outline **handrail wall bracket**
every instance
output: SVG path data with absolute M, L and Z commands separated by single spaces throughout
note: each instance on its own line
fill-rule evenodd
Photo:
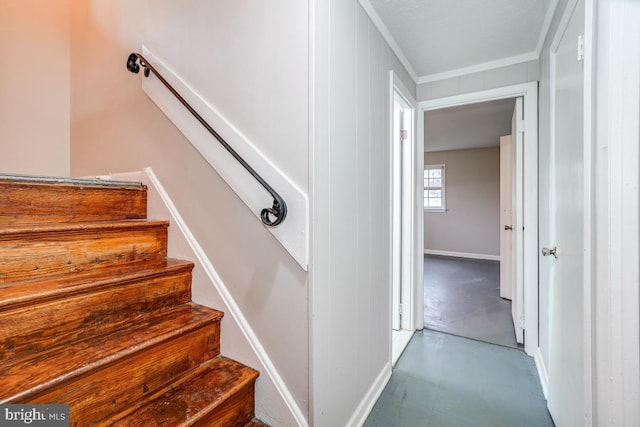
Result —
M 263 224 L 269 227 L 274 227 L 280 224 L 286 218 L 287 212 L 287 206 L 283 198 L 252 168 L 204 119 L 201 115 L 196 112 L 193 108 L 153 66 L 139 53 L 131 53 L 128 58 L 126 66 L 129 71 L 133 73 L 139 73 L 141 65 L 144 69 L 144 76 L 149 77 L 151 71 L 163 84 L 180 102 L 202 125 L 211 135 L 215 137 L 218 141 L 269 193 L 273 199 L 273 204 L 271 208 L 265 208 L 261 210 L 260 217 Z

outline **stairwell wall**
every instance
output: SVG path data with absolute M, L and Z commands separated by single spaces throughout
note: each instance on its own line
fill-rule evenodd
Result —
M 0 0 L 0 55 L 2 59 L 0 66 L 0 173 L 63 176 L 68 176 L 70 171 L 69 91 L 70 87 L 69 74 L 69 0 L 52 0 L 43 2 L 39 0 Z
M 197 91 L 243 133 L 302 189 L 308 189 L 308 3 L 292 0 L 258 3 L 245 0 L 230 2 L 175 1 L 79 0 L 73 2 L 71 10 L 71 174 L 78 176 L 125 172 L 152 167 L 195 237 L 214 266 L 275 366 L 304 417 L 309 415 L 309 374 L 307 275 L 184 137 L 141 90 L 140 76 L 129 73 L 124 66 L 128 55 L 146 45 L 160 56 Z M 247 344 L 237 342 L 237 327 L 228 316 L 223 322 L 222 352 L 241 361 L 255 360 L 255 355 L 246 354 Z M 257 394 L 257 416 L 274 425 L 286 426 L 306 423 L 288 414 L 278 413 L 281 404 L 269 405 L 271 397 Z M 194 285 L 194 301 L 210 303 L 214 289 L 196 281 Z

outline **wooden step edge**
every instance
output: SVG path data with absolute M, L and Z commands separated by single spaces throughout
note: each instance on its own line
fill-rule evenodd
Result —
M 144 350 L 161 344 L 177 337 L 220 321 L 225 313 L 219 311 L 190 303 L 167 311 L 148 313 L 143 316 L 147 322 L 138 321 L 136 326 L 124 329 L 105 336 L 94 337 L 53 347 L 48 350 L 15 358 L 0 364 L 0 403 L 28 401 L 29 396 L 35 396 L 58 385 L 107 366 Z M 13 387 L 19 390 L 5 396 Z M 56 371 L 53 367 L 63 367 Z
M 132 231 L 137 229 L 156 228 L 154 227 L 168 228 L 170 221 L 160 220 L 134 219 L 128 220 L 106 221 L 66 223 L 49 223 L 27 224 L 20 224 L 12 226 L 0 226 L 0 239 L 5 237 L 10 238 L 25 235 L 61 233 L 69 234 L 80 233 L 84 233 L 90 231 L 119 231 L 123 230 Z
M 94 178 L 73 178 L 61 177 L 39 176 L 22 175 L 0 174 L 0 182 L 4 182 L 18 185 L 22 184 L 27 185 L 49 185 L 58 186 L 62 185 L 71 186 L 89 187 L 112 188 L 123 188 L 144 191 L 148 188 L 142 182 L 109 180 Z
M 95 426 L 119 426 L 123 427 L 129 425 L 132 421 L 138 425 L 141 421 L 147 425 L 192 426 L 205 418 L 244 388 L 248 386 L 253 387 L 255 380 L 259 377 L 259 372 L 240 363 L 223 356 L 219 356 L 208 361 L 169 384 L 165 387 L 148 396 L 136 406 L 128 409 L 99 422 Z M 182 423 L 177 419 L 156 419 L 168 411 L 174 418 L 182 418 Z M 253 420 L 253 407 L 249 418 Z M 155 419 L 155 424 L 151 423 L 150 419 Z M 175 407 L 175 411 L 171 410 L 171 405 Z
M 176 259 L 168 258 L 159 260 L 152 260 L 137 264 L 118 265 L 90 271 L 75 273 L 66 273 L 22 281 L 8 283 L 0 285 L 0 312 L 24 307 L 28 305 L 46 302 L 54 300 L 128 284 L 133 283 L 141 279 L 151 279 L 157 277 L 171 275 L 193 270 L 194 262 Z

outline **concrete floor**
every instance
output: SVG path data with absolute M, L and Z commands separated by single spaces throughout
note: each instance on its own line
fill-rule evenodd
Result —
M 522 348 L 516 343 L 511 311 L 511 302 L 499 297 L 500 273 L 498 261 L 468 259 L 429 255 L 425 255 L 424 268 L 425 301 L 424 324 L 426 328 L 513 348 Z
M 415 427 L 419 426 L 450 427 L 512 427 L 550 427 L 554 425 L 547 410 L 533 360 L 520 350 L 485 343 L 425 329 L 416 333 L 397 363 L 391 378 L 364 425 L 368 427 Z

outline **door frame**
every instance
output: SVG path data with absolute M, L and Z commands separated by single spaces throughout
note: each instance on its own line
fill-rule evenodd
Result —
M 401 252 L 409 255 L 402 258 L 401 267 L 401 282 L 402 293 L 401 302 L 403 310 L 400 330 L 410 332 L 403 335 L 400 345 L 403 349 L 416 328 L 416 292 L 418 282 L 416 274 L 415 257 L 410 255 L 415 254 L 420 243 L 415 239 L 418 222 L 413 207 L 417 204 L 415 175 L 416 159 L 419 151 L 416 127 L 416 114 L 417 110 L 415 98 L 392 69 L 389 73 L 389 118 L 390 122 L 388 140 L 393 144 L 393 114 L 395 97 L 397 93 L 413 113 L 408 140 L 403 150 L 403 176 L 403 185 L 401 198 L 402 208 L 402 223 L 400 228 L 402 245 Z M 389 296 L 389 312 L 393 314 L 393 287 L 392 282 L 394 277 L 390 277 Z M 393 202 L 390 206 L 390 235 L 393 239 L 394 221 Z M 390 173 L 390 194 L 393 194 L 393 173 Z M 389 170 L 393 172 L 393 156 L 390 156 Z M 394 254 L 390 251 L 390 265 L 393 265 Z M 389 344 L 393 355 L 393 338 Z M 388 330 L 392 330 L 391 315 Z
M 525 139 L 523 154 L 524 158 L 524 195 L 523 222 L 528 225 L 523 231 L 524 239 L 522 276 L 524 281 L 525 319 L 524 323 L 525 335 L 524 351 L 534 358 L 538 353 L 538 218 L 538 82 L 520 84 L 418 102 L 417 119 L 416 152 L 424 152 L 424 112 L 444 108 L 496 100 L 520 97 L 524 97 Z M 424 213 L 422 205 L 416 207 L 416 215 L 417 223 L 415 239 L 420 245 L 419 256 L 422 260 L 424 241 Z M 424 167 L 424 156 L 417 156 L 416 187 L 422 180 L 422 171 Z M 424 318 L 424 303 L 414 305 L 415 319 Z M 416 285 L 415 292 L 416 298 L 424 293 L 424 283 L 421 279 Z M 419 277 L 423 276 L 423 262 L 418 262 L 415 274 Z

